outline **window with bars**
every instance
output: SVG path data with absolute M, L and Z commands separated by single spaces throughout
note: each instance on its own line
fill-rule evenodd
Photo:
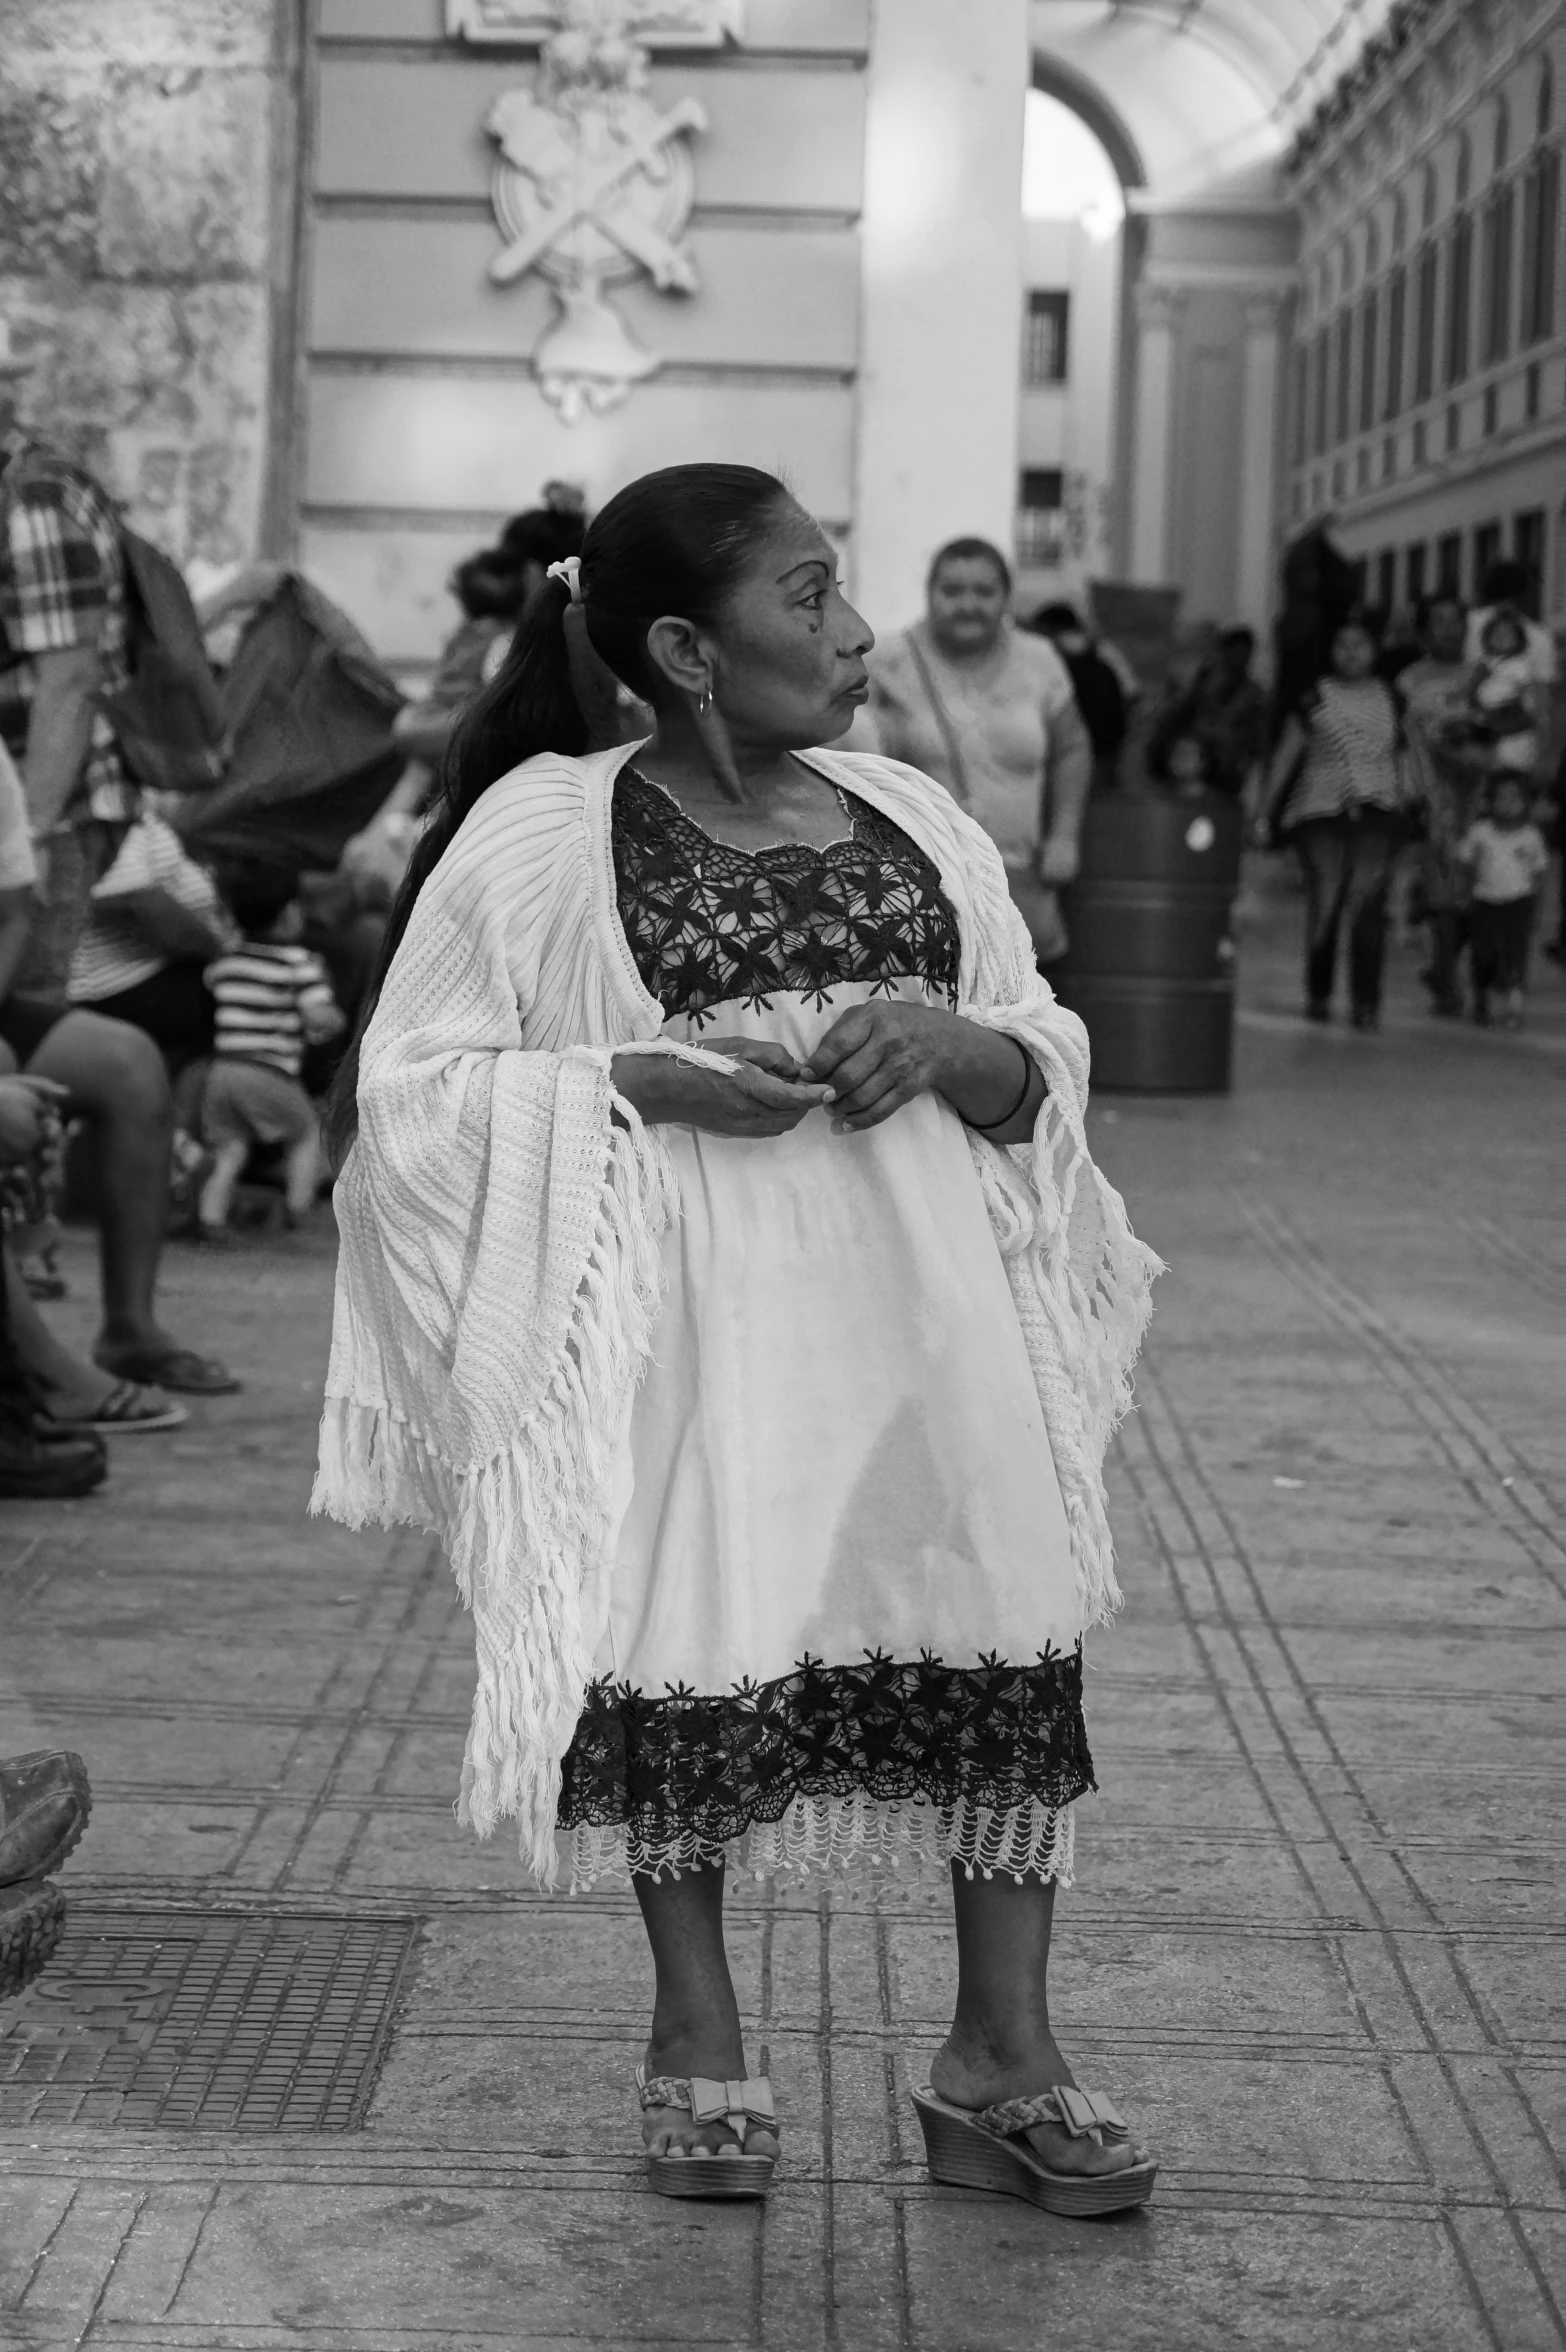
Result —
M 1439 259 L 1437 247 L 1433 241 L 1424 246 L 1419 257 L 1416 280 L 1417 308 L 1414 367 L 1414 397 L 1417 403 L 1428 399 L 1433 392 Z
M 1423 542 L 1408 546 L 1405 553 L 1406 602 L 1417 607 L 1426 593 L 1427 548 Z
M 1484 364 L 1491 364 L 1505 358 L 1510 347 L 1513 256 L 1515 221 L 1515 190 L 1509 182 L 1496 191 L 1486 208 L 1484 260 Z
M 1068 292 L 1055 290 L 1032 290 L 1027 294 L 1023 343 L 1023 382 L 1030 387 L 1064 384 L 1068 379 L 1070 298 Z
M 1454 596 L 1461 592 L 1462 536 L 1460 532 L 1451 532 L 1438 537 L 1435 550 L 1436 572 L 1436 589 L 1438 593 Z
M 1016 554 L 1021 565 L 1047 569 L 1058 568 L 1064 560 L 1066 545 L 1066 523 L 1063 471 L 1058 468 L 1029 468 L 1020 473 L 1016 530 Z
M 1465 212 L 1455 218 L 1448 236 L 1447 307 L 1444 358 L 1444 382 L 1449 387 L 1464 381 L 1470 367 L 1470 323 L 1472 304 L 1473 255 L 1473 224 L 1471 215 Z
M 1549 338 L 1553 334 L 1556 297 L 1556 260 L 1560 231 L 1560 149 L 1541 150 L 1523 178 L 1520 313 L 1520 337 L 1524 347 Z
M 1374 287 L 1363 296 L 1360 309 L 1359 348 L 1360 392 L 1358 424 L 1361 431 L 1368 431 L 1376 421 L 1376 376 L 1378 356 L 1378 294 Z
M 1386 345 L 1384 418 L 1390 421 L 1399 415 L 1402 408 L 1407 290 L 1407 271 L 1400 266 L 1393 273 L 1388 283 L 1386 299 Z

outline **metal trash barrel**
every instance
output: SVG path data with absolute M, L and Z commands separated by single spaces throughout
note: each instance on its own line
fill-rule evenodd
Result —
M 1239 803 L 1225 794 L 1185 798 L 1165 792 L 1139 791 L 1092 797 L 1083 827 L 1081 873 L 1069 896 L 1070 947 L 1058 992 L 1089 1029 L 1094 1089 L 1226 1093 L 1231 1083 L 1234 995 L 1231 911 L 1238 890 L 1243 824 Z

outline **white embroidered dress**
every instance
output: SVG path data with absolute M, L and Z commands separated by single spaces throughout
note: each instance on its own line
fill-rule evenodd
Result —
M 1080 1027 L 1038 979 L 995 852 L 937 785 L 884 759 L 810 754 L 844 796 L 845 832 L 869 837 L 856 866 L 915 910 L 911 925 L 844 925 L 842 891 L 788 896 L 801 861 L 821 884 L 831 853 L 781 852 L 792 935 L 820 968 L 785 974 L 759 949 L 732 996 L 711 993 L 758 939 L 779 940 L 775 873 L 720 900 L 702 874 L 704 837 L 672 808 L 662 864 L 614 824 L 618 753 L 532 762 L 490 790 L 425 889 L 364 1046 L 360 1138 L 338 1189 L 343 1245 L 317 1504 L 351 1520 L 413 1518 L 440 1531 L 475 1617 L 480 1668 L 463 1808 L 481 1830 L 516 1812 L 535 1873 L 553 1880 L 557 1821 L 568 1835 L 573 1879 L 728 1855 L 761 1869 L 903 1853 L 1069 1875 L 1072 1799 L 1092 1782 L 1080 1706 L 1080 1635 L 1116 1601 L 1100 1466 L 1143 1327 L 1155 1259 L 1134 1240 L 1082 1142 L 1086 1057 Z M 930 1096 L 859 1136 L 835 1136 L 819 1112 L 786 1137 L 746 1143 L 679 1128 L 644 1130 L 609 1084 L 614 1050 L 698 1050 L 701 1034 L 778 1038 L 802 1057 L 845 1008 L 875 993 L 946 1003 L 1019 1036 L 1051 1088 L 1033 1147 L 1001 1153 Z M 679 986 L 679 942 L 714 913 L 700 990 Z M 659 794 L 633 773 L 620 794 L 657 848 Z M 743 854 L 705 846 L 730 879 Z

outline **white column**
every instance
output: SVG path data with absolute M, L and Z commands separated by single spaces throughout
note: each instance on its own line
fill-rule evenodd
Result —
M 1152 585 L 1167 583 L 1175 331 L 1186 299 L 1185 289 L 1162 282 L 1143 280 L 1136 288 L 1138 335 L 1136 387 L 1136 435 L 1132 458 L 1132 521 L 1129 552 L 1132 577 L 1138 583 Z
M 1241 440 L 1239 466 L 1237 607 L 1241 619 L 1260 631 L 1269 623 L 1276 600 L 1273 572 L 1273 523 L 1276 501 L 1276 463 L 1281 356 L 1280 329 L 1285 297 L 1275 290 L 1248 294 L 1243 305 L 1244 333 Z
M 978 532 L 1010 552 L 1016 497 L 1023 251 L 1021 180 L 1024 99 L 1031 72 L 1026 0 L 884 0 L 875 8 L 868 72 L 864 199 L 861 226 L 861 316 L 852 579 L 856 600 L 878 631 L 894 630 L 918 613 L 930 553 L 947 537 Z

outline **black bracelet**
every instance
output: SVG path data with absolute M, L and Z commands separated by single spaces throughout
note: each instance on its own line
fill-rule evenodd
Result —
M 1035 1067 L 1031 1056 L 1019 1040 L 1013 1039 L 1024 1059 L 1026 1073 L 1022 1090 L 1016 1101 L 1004 1116 L 983 1124 L 971 1121 L 967 1122 L 976 1133 L 988 1134 L 1015 1119 L 1026 1101 L 1033 1084 Z

